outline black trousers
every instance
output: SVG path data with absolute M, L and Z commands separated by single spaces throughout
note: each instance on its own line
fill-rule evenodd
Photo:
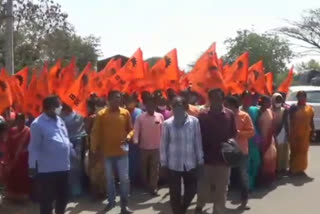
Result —
M 39 188 L 40 214 L 52 214 L 54 201 L 55 203 L 55 214 L 64 214 L 68 201 L 69 190 L 68 179 L 69 171 L 62 171 L 64 172 L 41 173 L 37 174 L 36 181 Z
M 193 199 L 196 193 L 197 189 L 197 176 L 196 169 L 191 169 L 193 170 L 181 172 L 177 171 L 169 170 L 168 174 L 168 178 L 170 195 L 170 202 L 173 213 L 174 214 L 185 214 Z M 181 192 L 181 180 L 183 180 L 184 186 L 184 194 L 182 199 Z

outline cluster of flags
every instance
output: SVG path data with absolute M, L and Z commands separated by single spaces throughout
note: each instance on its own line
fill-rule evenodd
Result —
M 79 75 L 74 57 L 69 64 L 63 68 L 59 59 L 54 66 L 49 69 L 46 63 L 39 75 L 34 71 L 28 85 L 29 68 L 26 67 L 12 76 L 8 75 L 3 68 L 0 72 L 0 114 L 11 105 L 18 111 L 37 116 L 41 113 L 42 101 L 46 96 L 53 94 L 59 95 L 62 100 L 83 116 L 87 114 L 86 101 L 92 92 L 100 96 L 106 96 L 110 90 L 117 90 L 128 93 L 140 93 L 144 91 L 154 92 L 156 90 L 166 90 L 170 88 L 176 91 L 184 90 L 188 88 L 200 94 L 205 98 L 209 89 L 216 88 L 220 88 L 228 94 L 240 94 L 246 90 L 270 96 L 273 92 L 273 72 L 265 73 L 263 61 L 259 61 L 253 65 L 249 67 L 249 52 L 244 52 L 232 65 L 224 64 L 222 58 L 218 58 L 216 51 L 216 46 L 214 42 L 200 57 L 191 71 L 187 73 L 180 70 L 178 66 L 177 53 L 176 49 L 174 49 L 160 59 L 150 68 L 148 62 L 143 61 L 143 54 L 140 48 L 137 50 L 124 66 L 121 66 L 121 59 L 111 59 L 105 67 L 99 72 L 95 71 L 90 62 L 86 66 Z M 293 80 L 293 67 L 287 77 L 277 90 L 286 93 L 287 93 Z

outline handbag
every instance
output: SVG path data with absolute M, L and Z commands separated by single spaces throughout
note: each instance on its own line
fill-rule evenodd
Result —
M 226 164 L 231 167 L 239 167 L 241 164 L 244 158 L 244 154 L 235 139 L 232 138 L 222 143 L 222 146 L 221 151 L 223 159 Z

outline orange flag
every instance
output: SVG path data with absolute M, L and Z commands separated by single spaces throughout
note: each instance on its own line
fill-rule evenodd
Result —
M 103 88 L 104 81 L 102 75 L 102 73 L 98 73 L 94 71 L 95 72 L 91 72 L 90 77 L 89 83 L 89 87 L 90 93 L 96 93 L 99 97 L 107 94 L 105 93 L 104 92 L 104 86 Z
M 6 109 L 12 105 L 13 101 L 10 87 L 9 82 L 10 81 L 9 77 L 4 69 L 2 69 L 0 77 L 0 114 L 2 114 Z
M 289 89 L 289 88 L 291 85 L 293 81 L 294 75 L 294 67 L 292 67 L 289 72 L 287 77 L 280 85 L 278 89 L 279 92 L 288 93 Z
M 210 47 L 199 59 L 196 63 L 194 67 L 191 72 L 187 74 L 187 79 L 191 82 L 193 90 L 200 94 L 205 98 L 207 97 L 207 94 L 210 89 L 216 88 L 220 88 L 225 91 L 226 90 L 223 78 L 221 73 L 219 70 L 219 63 L 214 59 L 217 59 L 215 49 L 215 44 L 214 44 L 210 46 Z
M 249 68 L 248 81 L 248 89 L 258 93 L 261 94 L 265 95 L 269 93 L 268 92 L 266 89 L 266 85 L 264 68 L 263 61 L 261 60 L 256 63 Z
M 259 79 L 259 77 L 263 76 L 264 74 L 264 70 L 263 61 L 261 60 L 249 67 L 248 74 L 248 86 L 250 86 Z
M 52 94 L 58 94 L 59 89 L 60 85 L 60 81 L 61 67 L 61 60 L 58 60 L 54 66 L 50 69 L 48 80 L 49 81 L 48 83 L 49 93 Z
M 91 69 L 91 63 L 88 63 L 87 65 L 71 87 L 70 88 L 61 98 L 63 102 L 64 102 L 68 105 L 74 110 L 78 113 L 85 117 L 86 115 L 87 117 L 87 112 L 86 101 L 90 94 L 89 87 L 90 75 L 92 70 Z
M 246 83 L 247 81 L 248 76 L 249 60 L 249 53 L 247 52 L 245 52 L 233 63 L 227 72 L 230 73 L 230 76 L 225 80 L 229 82 L 234 81 L 242 83 Z
M 116 71 L 119 71 L 121 67 L 121 62 L 122 62 L 121 58 L 117 59 L 112 58 L 107 64 L 104 68 L 104 69 L 99 72 L 101 76 L 103 79 L 108 78 L 112 76 L 118 72 Z
M 130 81 L 137 79 L 141 79 L 144 78 L 144 66 L 143 55 L 141 49 L 139 48 L 123 67 L 114 75 L 110 78 L 111 82 L 115 88 L 116 86 L 118 90 L 125 91 L 128 86 Z
M 41 106 L 37 106 L 39 105 L 36 100 L 37 83 L 37 76 L 35 71 L 34 71 L 29 85 L 25 93 L 24 106 L 23 110 L 25 114 L 30 114 L 34 116 L 36 118 L 41 110 Z
M 152 81 L 153 81 L 156 88 L 157 89 L 165 90 L 168 88 L 172 88 L 172 87 L 176 88 L 176 83 L 178 83 L 179 76 L 180 70 L 179 72 L 177 57 L 177 53 L 176 49 L 174 49 L 168 53 L 162 58 L 158 60 L 150 70 L 148 78 Z
M 43 97 L 44 98 L 50 94 L 49 92 L 48 81 L 48 65 L 47 62 L 44 66 L 44 67 L 41 73 L 40 74 L 39 78 L 37 82 L 37 93 L 41 94 Z M 42 100 L 41 101 L 42 103 Z
M 59 89 L 58 93 L 60 97 L 63 97 L 70 87 L 71 87 L 75 80 L 77 71 L 76 66 L 76 59 L 73 57 L 71 60 L 69 65 L 61 70 L 60 78 Z
M 269 95 L 272 95 L 273 93 L 273 74 L 274 73 L 270 72 L 266 74 L 265 75 L 265 79 L 267 91 Z
M 28 83 L 28 77 L 29 71 L 28 67 L 26 67 L 24 68 L 12 76 L 16 79 L 17 82 L 18 80 L 18 85 L 20 86 L 23 91 L 25 91 L 27 87 Z

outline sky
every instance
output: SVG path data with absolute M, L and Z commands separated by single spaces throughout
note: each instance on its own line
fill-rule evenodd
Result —
M 188 64 L 195 62 L 198 57 L 214 42 L 216 42 L 218 55 L 222 55 L 226 53 L 226 48 L 223 42 L 227 39 L 236 35 L 237 30 L 244 29 L 253 29 L 257 32 L 261 33 L 287 25 L 286 20 L 298 20 L 303 11 L 309 9 L 320 8 L 320 0 L 266 0 L 262 1 L 254 0 L 162 0 L 160 1 L 150 0 L 55 0 L 62 6 L 62 10 L 69 14 L 68 21 L 73 24 L 78 34 L 83 36 L 94 35 L 101 39 L 101 59 L 115 55 L 120 54 L 130 57 L 139 46 L 143 51 L 144 59 L 155 56 L 163 56 L 174 48 L 177 48 L 178 54 L 179 65 L 181 69 L 188 69 Z M 293 63 L 298 62 L 301 58 L 293 60 Z

